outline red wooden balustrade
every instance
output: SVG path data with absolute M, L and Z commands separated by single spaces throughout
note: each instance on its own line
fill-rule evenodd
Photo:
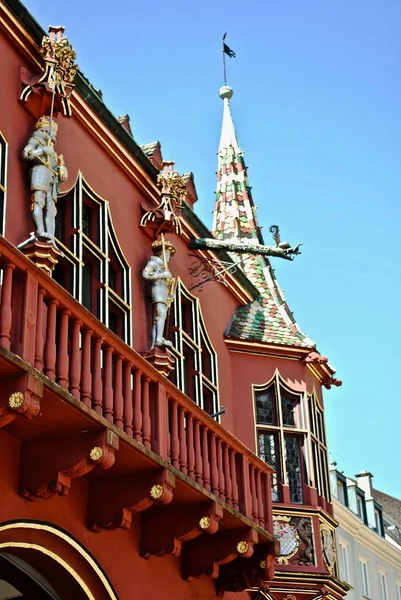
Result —
M 129 347 L 47 275 L 38 269 L 6 240 L 0 236 L 0 266 L 3 274 L 0 310 L 0 345 L 18 354 L 37 369 L 118 428 L 166 460 L 176 469 L 266 529 L 271 531 L 271 469 L 171 383 L 160 375 L 139 353 Z

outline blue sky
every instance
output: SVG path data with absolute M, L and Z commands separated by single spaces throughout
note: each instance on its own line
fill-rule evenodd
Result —
M 111 3 L 70 0 L 67 5 L 48 0 L 26 0 L 25 5 L 46 30 L 48 25 L 62 23 L 78 54 L 78 64 L 94 86 L 102 90 L 105 103 L 116 115 L 129 113 L 135 139 L 140 143 L 161 140 L 164 157 L 175 160 L 179 172 L 194 171 L 198 194 L 197 212 L 210 228 L 214 201 L 216 158 L 223 104 L 216 93 L 222 83 L 221 35 L 227 30 L 227 43 L 236 51 L 237 59 L 228 59 L 228 82 L 233 88 L 232 111 L 240 144 L 244 150 L 258 215 L 268 242 L 268 226 L 279 223 L 283 238 L 304 243 L 301 256 L 291 263 L 273 259 L 273 268 L 302 329 L 316 341 L 319 349 L 337 369 L 344 386 L 326 392 L 325 399 L 330 456 L 348 476 L 367 468 L 375 475 L 374 485 L 383 491 L 401 498 L 400 453 L 401 394 L 398 383 L 401 360 L 400 200 L 401 196 L 401 3 L 397 0 L 263 0 L 212 2 L 115 0 Z

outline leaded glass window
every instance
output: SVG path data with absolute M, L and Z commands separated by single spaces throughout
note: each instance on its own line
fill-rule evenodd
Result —
M 7 182 L 7 167 L 8 149 L 8 145 L 6 140 L 0 130 L 0 234 L 5 236 L 5 214 L 6 204 Z
M 311 434 L 311 447 L 313 466 L 314 484 L 319 495 L 330 501 L 330 489 L 328 469 L 328 458 L 327 453 L 323 411 L 319 403 L 318 397 L 314 394 L 308 398 L 309 425 Z
M 109 202 L 98 196 L 90 187 L 80 173 L 72 189 L 60 195 L 56 220 L 56 232 L 57 244 L 63 252 L 65 260 L 58 262 L 53 275 L 54 279 L 87 308 L 102 322 L 127 343 L 131 344 L 131 286 L 130 267 L 122 252 L 113 226 Z
M 286 468 L 290 493 L 290 501 L 294 503 L 303 503 L 303 495 L 302 474 L 300 444 L 299 438 L 294 436 L 285 436 L 285 458 Z
M 261 424 L 276 424 L 275 403 L 275 398 L 274 389 L 272 388 L 270 389 L 256 394 L 256 402 L 257 422 Z
M 283 486 L 288 486 L 291 503 L 303 503 L 303 485 L 309 483 L 307 465 L 305 457 L 306 446 L 305 442 L 307 431 L 300 427 L 300 423 L 304 422 L 305 418 L 301 413 L 302 404 L 305 400 L 304 395 L 288 389 L 281 381 L 277 373 L 272 383 L 254 390 L 255 406 L 255 414 L 257 426 L 257 444 L 259 456 L 267 463 L 275 469 L 275 473 L 272 477 L 272 501 L 282 501 Z
M 274 468 L 276 472 L 272 476 L 272 501 L 279 501 L 278 475 L 279 469 L 278 453 L 277 448 L 277 436 L 271 433 L 267 433 L 259 431 L 258 434 L 258 452 L 261 459 Z
M 171 350 L 176 359 L 176 367 L 171 376 L 173 383 L 193 400 L 210 415 L 215 415 L 219 410 L 217 354 L 208 335 L 202 315 L 199 299 L 191 294 L 185 287 L 179 278 L 175 290 L 175 295 L 172 307 L 172 313 L 168 327 L 168 337 L 173 344 Z

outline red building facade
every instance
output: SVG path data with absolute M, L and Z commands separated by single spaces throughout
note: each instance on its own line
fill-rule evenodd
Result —
M 343 597 L 347 589 L 337 580 L 332 511 L 329 492 L 322 389 L 338 383 L 333 371 L 292 318 L 272 272 L 268 255 L 292 257 L 298 250 L 282 243 L 275 229 L 275 244 L 266 255 L 247 179 L 245 162 L 235 135 L 230 110 L 231 88 L 221 88 L 224 110 L 213 233 L 209 233 L 193 212 L 197 197 L 192 174 L 181 178 L 162 157 L 159 143 L 138 147 L 126 118 L 116 119 L 103 104 L 101 96 L 75 68 L 73 51 L 58 27 L 45 34 L 18 0 L 0 1 L 2 85 L 0 120 L 0 217 L 1 221 L 0 392 L 0 598 L 181 598 L 267 598 L 293 600 Z M 151 344 L 151 337 L 166 311 L 165 340 Z M 58 123 L 57 142 L 39 137 Z M 166 276 L 152 276 L 157 260 L 162 264 Z M 52 202 L 57 199 L 57 217 L 52 221 Z M 213 247 L 213 240 L 222 243 L 223 250 Z M 167 289 L 168 300 L 158 298 Z

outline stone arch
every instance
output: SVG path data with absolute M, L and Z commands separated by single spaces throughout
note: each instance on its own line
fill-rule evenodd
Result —
M 92 555 L 84 548 L 80 542 L 65 531 L 48 523 L 33 521 L 12 521 L 0 524 L 0 552 L 4 558 L 15 557 L 15 563 L 25 563 L 41 576 L 51 590 L 57 594 L 58 590 L 62 591 L 61 597 L 72 597 L 76 600 L 119 600 L 107 576 Z M 53 598 L 50 592 L 47 598 Z

